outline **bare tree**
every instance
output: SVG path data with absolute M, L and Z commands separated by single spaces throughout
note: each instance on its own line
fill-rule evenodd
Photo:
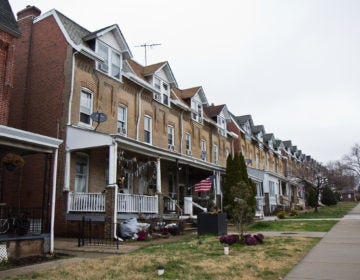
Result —
M 352 148 L 351 146 L 351 149 L 350 153 L 344 156 L 342 162 L 345 168 L 353 173 L 356 177 L 357 184 L 359 184 L 360 180 L 360 145 L 357 143 L 356 142 Z

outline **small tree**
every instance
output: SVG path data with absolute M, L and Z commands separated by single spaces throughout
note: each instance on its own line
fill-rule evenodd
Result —
M 337 199 L 336 201 L 335 195 L 331 188 L 328 186 L 327 186 L 323 188 L 321 194 L 322 194 L 321 198 L 321 202 L 325 205 L 329 206 L 332 205 L 336 205 L 337 203 Z
M 308 194 L 308 198 L 307 202 L 308 206 L 312 207 L 313 208 L 317 207 L 318 203 L 318 201 L 316 195 L 316 191 L 311 187 L 310 186 Z

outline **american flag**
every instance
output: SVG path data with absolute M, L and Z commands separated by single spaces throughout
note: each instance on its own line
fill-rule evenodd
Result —
M 203 180 L 196 184 L 195 185 L 195 192 L 206 192 L 210 191 L 212 184 L 212 177 L 214 176 L 211 176 Z

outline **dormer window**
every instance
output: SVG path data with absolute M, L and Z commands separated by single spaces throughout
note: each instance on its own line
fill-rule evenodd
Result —
M 203 123 L 203 108 L 201 103 L 200 100 L 193 98 L 191 101 L 191 105 L 192 113 L 191 115 L 193 120 L 194 120 L 200 123 Z
M 226 136 L 226 125 L 225 118 L 221 116 L 217 116 L 218 132 L 220 135 L 225 136 Z
M 157 77 L 154 77 L 153 82 L 153 84 L 154 88 L 159 92 L 155 92 L 154 95 L 154 99 L 162 103 L 167 106 L 169 106 L 169 96 L 170 92 L 169 89 L 169 85 L 165 82 Z
M 97 41 L 97 49 L 96 51 L 98 55 L 104 59 L 104 61 L 102 62 L 97 62 L 97 69 L 102 72 L 118 80 L 120 80 L 121 72 L 121 54 L 107 45 L 99 41 Z

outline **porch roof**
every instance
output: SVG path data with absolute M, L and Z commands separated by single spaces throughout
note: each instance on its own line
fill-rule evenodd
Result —
M 14 150 L 21 150 L 28 153 L 36 153 L 40 152 L 45 153 L 52 153 L 54 149 L 57 149 L 63 141 L 63 140 L 50 137 L 26 131 L 6 126 L 0 125 L 0 153 L 3 149 L 9 152 L 9 146 Z M 1 148 L 1 146 L 6 146 L 6 148 Z

